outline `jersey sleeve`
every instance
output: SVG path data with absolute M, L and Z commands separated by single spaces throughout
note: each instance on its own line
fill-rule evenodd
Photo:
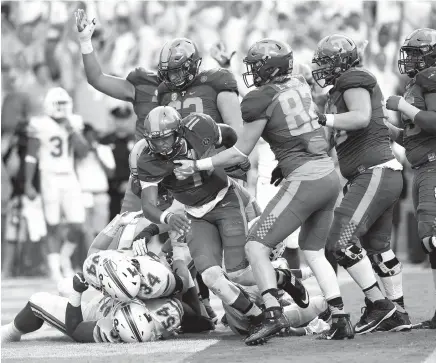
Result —
M 152 156 L 148 154 L 143 154 L 139 157 L 137 165 L 138 177 L 141 182 L 150 183 L 159 183 L 162 179 L 171 174 L 172 170 L 165 167 L 166 163 L 162 161 L 156 159 Z
M 243 99 L 241 103 L 241 107 L 242 117 L 245 123 L 249 123 L 263 118 L 267 118 L 266 111 L 272 100 L 273 96 L 271 93 L 270 88 L 261 88 L 263 89 L 254 90 L 248 93 Z
M 200 158 L 209 152 L 220 140 L 220 131 L 218 126 L 214 120 L 208 115 L 200 113 L 193 113 L 183 119 L 182 122 L 185 132 L 185 136 L 191 146 L 197 153 L 199 158 Z
M 344 92 L 349 89 L 354 88 L 363 88 L 371 92 L 376 85 L 377 81 L 375 77 L 370 73 L 364 70 L 355 69 L 351 69 L 343 74 L 337 79 L 336 84 L 336 88 L 342 92 Z
M 424 94 L 425 93 L 435 93 L 436 91 L 436 67 L 431 67 L 419 72 L 416 76 L 416 84 L 420 86 L 422 89 Z
M 235 92 L 238 94 L 237 82 L 232 72 L 226 69 L 221 68 L 215 69 L 204 73 L 199 75 L 200 79 L 200 82 L 205 83 L 209 83 L 211 87 L 215 90 L 217 94 L 224 91 Z
M 167 95 L 170 91 L 166 85 L 163 82 L 159 84 L 157 88 L 157 99 L 158 105 L 162 106 L 167 104 L 167 102 L 165 102 L 165 95 Z
M 158 78 L 156 73 L 148 71 L 141 67 L 139 67 L 129 73 L 126 79 L 135 87 L 135 99 L 134 101 L 138 103 L 143 102 L 157 102 L 157 88 L 159 84 Z

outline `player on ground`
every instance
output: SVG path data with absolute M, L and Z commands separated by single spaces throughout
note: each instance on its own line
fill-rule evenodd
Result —
M 401 74 L 407 74 L 411 79 L 406 88 L 405 97 L 395 96 L 389 97 L 386 104 L 387 109 L 401 112 L 405 130 L 390 126 L 393 131 L 393 139 L 405 146 L 407 158 L 414 170 L 413 198 L 418 224 L 418 231 L 422 246 L 429 257 L 433 275 L 433 280 L 436 287 L 436 153 L 436 30 L 426 28 L 413 31 L 406 39 L 400 50 L 399 70 Z M 413 327 L 419 328 L 436 329 L 436 311 L 434 317 Z
M 358 66 L 359 60 L 357 48 L 352 39 L 342 35 L 325 36 L 319 43 L 313 59 L 319 68 L 313 72 L 314 79 L 321 86 L 334 85 L 329 91 L 325 114 L 319 114 L 319 123 L 332 130 L 332 142 L 335 146 L 342 175 L 348 180 L 347 189 L 339 207 L 335 209 L 334 218 L 326 246 L 335 256 L 339 264 L 345 268 L 363 291 L 365 295 L 366 310 L 355 327 L 355 334 L 362 334 L 373 331 L 378 327 L 385 330 L 397 330 L 410 329 L 411 325 L 408 315 L 404 309 L 402 282 L 402 266 L 390 247 L 393 208 L 400 195 L 403 185 L 401 172 L 402 166 L 395 158 L 390 147 L 388 128 L 385 123 L 384 99 L 377 81 L 371 73 Z M 385 299 L 379 287 L 373 272 L 372 266 L 379 276 L 389 299 Z
M 180 327 L 183 316 L 183 308 L 181 302 L 174 298 L 163 298 L 145 302 L 137 300 L 122 303 L 108 296 L 99 295 L 87 303 L 82 303 L 82 293 L 88 289 L 88 285 L 82 274 L 78 273 L 73 278 L 73 290 L 68 298 L 44 292 L 34 293 L 26 305 L 17 315 L 11 323 L 1 327 L 1 340 L 2 344 L 21 340 L 22 335 L 37 331 L 45 322 L 54 327 L 77 342 L 88 343 L 94 342 L 101 343 L 142 342 L 151 341 L 172 336 L 176 330 Z
M 214 156 L 198 161 L 181 161 L 182 166 L 175 171 L 180 172 L 192 170 L 197 174 L 238 163 L 246 159 L 261 136 L 269 143 L 279 162 L 279 166 L 286 178 L 278 192 L 267 206 L 258 222 L 251 228 L 247 238 L 246 252 L 266 307 L 263 321 L 246 340 L 246 344 L 256 344 L 271 336 L 289 325 L 278 300 L 278 288 L 273 267 L 269 259 L 271 249 L 293 232 L 301 225 L 299 243 L 309 265 L 317 279 L 333 313 L 335 334 L 327 335 L 327 339 L 341 339 L 353 337 L 353 331 L 348 315 L 343 312 L 343 303 L 334 271 L 324 256 L 324 248 L 328 230 L 331 223 L 334 205 L 339 193 L 339 181 L 331 158 L 327 155 L 328 147 L 324 132 L 318 123 L 311 97 L 310 88 L 302 76 L 292 76 L 293 52 L 288 44 L 268 39 L 256 42 L 250 49 L 244 61 L 249 71 L 243 75 L 248 87 L 255 85 L 257 89 L 250 92 L 245 96 L 241 104 L 243 117 L 245 124 L 235 146 Z M 253 83 L 248 83 L 248 76 L 253 76 Z
M 231 147 L 236 141 L 236 133 L 231 127 L 216 124 L 209 115 L 194 113 L 182 119 L 174 108 L 161 106 L 150 112 L 145 121 L 145 137 L 149 143 L 150 151 L 141 155 L 138 164 L 138 174 L 143 188 L 142 197 L 144 215 L 152 221 L 170 224 L 172 229 L 187 232 L 187 243 L 196 268 L 201 273 L 204 283 L 225 303 L 232 306 L 255 321 L 261 317 L 261 310 L 250 301 L 245 296 L 232 281 L 247 285 L 254 283 L 244 250 L 247 227 L 246 209 L 250 201 L 241 191 L 242 187 L 236 185 L 225 173 L 223 168 L 202 172 L 180 171 L 174 170 L 182 159 L 198 160 L 215 154 L 218 147 Z M 184 204 L 187 215 L 162 212 L 153 206 L 148 200 L 149 188 L 156 188 L 159 183 L 172 192 L 175 199 Z M 290 271 L 281 270 L 276 273 L 285 276 L 285 283 L 280 286 L 302 306 L 309 304 L 307 292 L 299 281 L 292 284 Z M 221 268 L 223 255 L 227 276 Z
M 143 121 L 148 113 L 157 105 L 157 88 L 159 84 L 158 77 L 156 73 L 148 71 L 142 68 L 138 68 L 130 72 L 126 79 L 112 76 L 103 73 L 92 45 L 91 39 L 96 25 L 96 20 L 89 21 L 84 10 L 80 9 L 75 12 L 76 22 L 86 76 L 89 84 L 102 93 L 120 100 L 127 101 L 132 103 L 137 117 L 135 137 L 137 141 L 143 137 Z M 121 212 L 128 211 L 137 211 L 141 210 L 141 206 L 140 199 L 135 196 L 131 191 L 129 183 L 122 205 Z
M 32 183 L 37 167 L 39 168 L 40 176 L 41 194 L 45 219 L 47 224 L 47 237 L 49 253 L 48 262 L 52 278 L 59 282 L 62 278 L 61 267 L 65 275 L 74 275 L 70 259 L 61 260 L 60 251 L 61 247 L 60 243 L 63 239 L 61 220 L 62 214 L 67 225 L 68 231 L 68 240 L 73 243 L 71 255 L 76 245 L 84 239 L 83 223 L 85 219 L 85 211 L 82 201 L 81 188 L 74 169 L 74 156 L 84 157 L 88 150 L 87 143 L 81 134 L 83 123 L 81 117 L 72 113 L 73 106 L 71 98 L 65 90 L 59 87 L 48 90 L 44 101 L 45 115 L 32 117 L 29 122 L 27 131 L 28 135 L 27 154 L 25 158 L 25 193 L 29 199 L 33 200 L 37 195 Z

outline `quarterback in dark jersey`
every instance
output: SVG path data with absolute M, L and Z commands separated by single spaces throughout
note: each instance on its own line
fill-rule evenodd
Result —
M 400 50 L 399 70 L 403 74 L 407 74 L 411 79 L 406 88 L 404 97 L 392 96 L 388 99 L 386 105 L 388 109 L 401 112 L 404 129 L 392 127 L 394 139 L 404 146 L 406 150 L 406 156 L 414 171 L 413 192 L 413 201 L 418 222 L 418 232 L 423 247 L 429 257 L 436 289 L 436 138 L 436 30 L 425 28 L 413 31 L 406 39 Z M 436 329 L 436 311 L 434 317 L 413 327 L 417 328 Z
M 95 18 L 89 23 L 85 11 L 80 9 L 75 12 L 76 21 L 83 58 L 84 67 L 88 82 L 97 90 L 111 97 L 132 103 L 135 112 L 137 116 L 135 138 L 137 141 L 143 137 L 143 122 L 146 116 L 153 108 L 157 106 L 157 88 L 159 84 L 158 77 L 156 73 L 148 71 L 142 68 L 138 68 L 129 73 L 126 79 L 112 76 L 103 73 L 92 46 L 91 38 L 95 28 Z M 121 212 L 130 211 L 137 211 L 141 209 L 140 199 L 131 192 L 131 182 L 129 182 L 122 205 Z
M 333 334 L 326 335 L 326 339 L 342 339 L 353 336 L 353 330 L 348 315 L 343 312 L 343 303 L 334 271 L 324 256 L 324 248 L 333 215 L 334 206 L 339 193 L 339 180 L 332 160 L 327 154 L 329 147 L 324 130 L 318 123 L 310 87 L 302 76 L 291 76 L 293 68 L 293 52 L 288 44 L 270 39 L 265 39 L 255 43 L 249 50 L 245 61 L 248 71 L 244 76 L 247 87 L 255 86 L 258 88 L 246 94 L 241 105 L 243 119 L 245 123 L 235 146 L 207 159 L 195 162 L 183 161 L 183 168 L 192 168 L 199 170 L 211 170 L 215 168 L 227 166 L 243 161 L 253 149 L 261 136 L 268 142 L 286 179 L 277 194 L 269 203 L 258 221 L 249 231 L 246 250 L 258 285 L 262 293 L 266 308 L 263 323 L 245 340 L 249 344 L 255 344 L 287 327 L 288 323 L 277 299 L 278 291 L 273 268 L 268 258 L 271 249 L 293 232 L 301 225 L 299 243 L 308 263 L 319 283 L 334 314 Z M 254 83 L 248 84 L 249 77 L 253 78 Z
M 402 166 L 395 158 L 390 148 L 389 131 L 385 123 L 384 101 L 382 93 L 373 75 L 361 67 L 356 67 L 360 62 L 355 42 L 346 36 L 334 34 L 319 41 L 313 60 L 319 67 L 313 71 L 314 80 L 322 87 L 331 85 L 326 106 L 326 114 L 320 114 L 319 122 L 332 131 L 331 143 L 335 146 L 341 173 L 348 181 L 341 204 L 335 209 L 334 218 L 326 246 L 335 256 L 339 264 L 345 268 L 364 292 L 367 310 L 355 327 L 355 334 L 363 334 L 376 329 L 394 331 L 411 329 L 410 319 L 404 308 L 402 288 L 402 266 L 390 247 L 393 208 L 400 195 L 403 184 L 401 172 Z M 372 271 L 371 264 L 383 283 L 388 298 L 395 301 L 397 305 L 383 296 Z

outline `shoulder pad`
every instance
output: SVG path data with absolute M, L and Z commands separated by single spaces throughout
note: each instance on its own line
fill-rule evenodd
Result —
M 165 163 L 157 159 L 153 155 L 146 153 L 142 153 L 139 157 L 137 163 L 137 168 L 138 176 L 141 181 L 153 183 L 160 182 L 164 178 L 170 174 L 168 168 L 165 168 Z
M 126 79 L 135 86 L 144 85 L 155 86 L 156 88 L 159 84 L 156 73 L 149 71 L 148 71 L 141 67 L 139 67 L 129 73 Z
M 245 122 L 249 123 L 257 120 L 262 118 L 266 118 L 266 111 L 272 100 L 276 92 L 273 87 L 265 86 L 258 89 L 249 92 L 243 99 L 241 103 L 241 107 L 242 117 Z
M 377 82 L 376 78 L 369 72 L 363 69 L 356 68 L 352 68 L 347 71 L 340 76 L 336 81 L 335 87 L 339 90 L 343 92 L 351 88 L 364 88 L 370 91 L 376 86 Z
M 422 89 L 424 93 L 431 93 L 436 92 L 436 67 L 431 67 L 419 72 L 416 76 L 416 84 L 419 85 Z
M 200 73 L 197 77 L 199 84 L 209 84 L 218 93 L 225 91 L 235 92 L 238 93 L 237 83 L 233 73 L 229 70 L 222 68 L 218 68 L 206 71 Z

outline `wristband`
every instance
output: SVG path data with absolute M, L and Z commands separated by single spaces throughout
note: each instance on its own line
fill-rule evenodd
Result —
M 212 158 L 210 157 L 207 158 L 198 160 L 195 163 L 195 168 L 198 170 L 209 170 L 213 169 L 213 167 Z
M 84 42 L 80 42 L 81 53 L 84 54 L 91 54 L 89 53 L 93 52 L 93 48 L 91 39 L 85 41 Z
M 160 232 L 158 225 L 157 225 L 153 223 L 147 227 L 142 230 L 134 239 L 134 241 L 144 238 L 151 239 L 151 237 L 152 237 L 159 234 Z
M 335 117 L 334 114 L 325 114 L 326 120 L 326 121 L 325 125 L 331 128 L 334 128 L 334 121 Z
M 398 110 L 403 113 L 407 116 L 414 122 L 414 120 L 416 116 L 421 110 L 414 106 L 410 104 L 402 97 L 401 97 L 399 102 L 398 105 Z
M 164 210 L 160 216 L 159 221 L 160 219 L 161 224 L 167 224 L 166 222 L 166 218 L 169 213 L 172 213 L 167 210 L 165 210 L 165 212 Z
M 74 290 L 70 293 L 69 298 L 69 300 L 70 304 L 74 307 L 79 307 L 81 304 L 82 293 L 78 292 Z
M 25 162 L 35 164 L 37 163 L 37 159 L 33 156 L 29 155 L 26 155 L 25 158 Z

